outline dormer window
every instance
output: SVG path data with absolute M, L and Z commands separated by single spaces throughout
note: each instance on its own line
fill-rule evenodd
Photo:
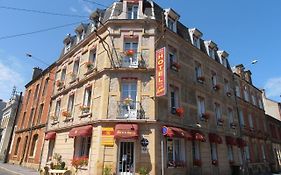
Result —
M 194 34 L 193 39 L 193 44 L 196 48 L 200 49 L 200 39 L 196 36 Z
M 191 40 L 192 44 L 197 48 L 200 49 L 200 38 L 202 37 L 202 33 L 197 29 L 195 28 L 191 28 L 193 29 L 189 29 L 189 33 Z
M 217 45 L 212 41 L 204 41 L 205 46 L 207 51 L 207 53 L 209 56 L 210 57 L 214 59 L 215 59 L 215 53 L 217 50 Z
M 171 9 L 165 9 L 165 17 L 167 29 L 168 27 L 171 31 L 176 32 L 177 32 L 177 22 L 180 16 L 173 10 Z
M 214 48 L 209 47 L 209 56 L 214 59 L 215 59 L 215 53 Z
M 138 5 L 135 4 L 131 5 L 129 3 L 127 10 L 127 14 L 128 14 L 127 18 L 130 19 L 138 19 Z
M 65 48 L 64 53 L 66 53 L 70 50 L 71 46 L 71 42 L 65 44 Z
M 82 40 L 84 39 L 85 34 L 84 29 L 82 32 L 77 34 L 77 43 L 78 43 Z
M 227 62 L 227 58 L 229 55 L 227 52 L 223 51 L 217 51 L 218 55 L 220 59 L 220 62 L 223 66 L 227 68 L 228 63 Z

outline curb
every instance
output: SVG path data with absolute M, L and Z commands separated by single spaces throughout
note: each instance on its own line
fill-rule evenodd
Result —
M 24 175 L 24 174 L 14 171 L 11 170 L 3 167 L 1 165 L 0 168 L 4 170 L 12 173 L 18 175 Z

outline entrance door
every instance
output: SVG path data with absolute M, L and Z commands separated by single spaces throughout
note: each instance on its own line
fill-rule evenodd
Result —
M 119 164 L 118 169 L 119 175 L 133 175 L 135 170 L 134 164 L 135 166 L 134 158 L 135 160 L 134 151 L 134 142 L 120 142 L 119 151 Z

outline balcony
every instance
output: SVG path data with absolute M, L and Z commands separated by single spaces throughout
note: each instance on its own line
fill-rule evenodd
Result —
M 121 52 L 119 56 L 120 58 L 120 67 L 125 68 L 146 68 L 147 66 L 144 59 L 143 58 L 141 53 L 137 52 L 135 53 L 131 51 L 132 52 L 129 52 L 130 50 L 126 52 Z
M 145 112 L 143 108 L 142 107 L 141 102 L 125 100 L 118 102 L 118 114 L 117 118 L 120 119 L 145 119 Z

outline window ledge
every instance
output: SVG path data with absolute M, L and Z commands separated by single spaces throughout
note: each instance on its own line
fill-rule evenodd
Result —
M 98 68 L 91 68 L 87 70 L 84 74 L 86 76 L 98 70 L 96 69 Z
M 70 80 L 69 84 L 73 84 L 74 82 L 78 82 L 79 80 L 78 76 L 77 78 L 74 78 L 71 82 Z
M 53 125 L 55 125 L 59 123 L 59 121 L 54 121 L 50 124 Z
M 73 121 L 73 117 L 67 117 L 62 121 L 65 122 Z
M 88 117 L 89 118 L 93 117 L 92 116 L 91 111 L 87 112 L 89 113 L 83 113 L 82 115 L 78 116 L 80 119 Z

